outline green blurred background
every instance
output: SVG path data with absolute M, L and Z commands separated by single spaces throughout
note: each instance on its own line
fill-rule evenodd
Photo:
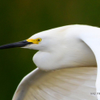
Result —
M 69 24 L 86 24 L 96 26 L 100 26 L 100 0 L 36 0 L 0 0 L 0 45 L 4 44 L 18 41 L 26 39 L 35 33 L 45 30 L 60 26 L 66 25 Z M 23 77 L 35 68 L 37 68 L 36 67 L 32 61 L 32 57 L 36 51 L 32 50 L 30 50 L 17 48 L 15 49 L 0 50 L 0 100 L 11 100 L 11 99 L 16 88 L 19 83 Z

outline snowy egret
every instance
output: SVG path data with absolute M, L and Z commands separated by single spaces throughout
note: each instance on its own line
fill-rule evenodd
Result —
M 67 25 L 69 26 L 65 26 L 48 30 L 46 31 L 40 32 L 23 41 L 9 44 L 1 46 L 0 49 L 4 49 L 8 48 L 19 47 L 33 49 L 40 50 L 34 55 L 33 59 L 34 63 L 39 67 L 24 77 L 17 88 L 17 89 L 13 97 L 13 100 L 96 100 L 97 97 L 100 100 L 100 28 L 86 25 Z M 96 64 L 97 62 L 97 66 L 96 68 Z

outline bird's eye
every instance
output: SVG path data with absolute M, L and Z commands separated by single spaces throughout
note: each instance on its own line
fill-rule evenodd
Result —
M 40 39 L 37 40 L 40 41 Z
M 41 38 L 37 38 L 36 40 L 38 43 L 41 42 L 42 39 Z

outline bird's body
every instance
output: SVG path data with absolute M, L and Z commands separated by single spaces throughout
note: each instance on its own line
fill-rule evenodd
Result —
M 100 85 L 100 78 L 99 80 L 100 74 L 100 52 L 99 54 L 100 49 L 99 44 L 100 46 L 100 28 L 86 25 L 68 25 L 70 26 L 65 26 L 45 31 L 36 34 L 32 36 L 27 40 L 23 42 L 19 42 L 17 43 L 4 46 L 1 46 L 0 49 L 5 48 L 18 46 L 21 47 L 26 48 L 40 50 L 33 56 L 33 60 L 39 69 L 36 70 L 24 78 L 20 84 L 14 96 L 13 100 L 91 100 L 95 100 L 96 98 L 91 99 L 92 97 L 93 96 L 89 95 L 90 92 L 94 92 L 96 87 L 96 91 L 95 93 L 100 92 L 100 88 L 99 83 Z M 66 92 L 61 93 L 65 93 L 67 94 L 63 96 L 59 96 L 59 98 L 56 97 L 57 93 L 55 95 L 55 91 L 62 91 L 59 87 L 63 88 L 63 91 L 65 90 Z M 51 94 L 47 97 L 42 97 L 41 93 L 38 91 L 45 92 L 43 93 L 50 91 L 48 92 Z M 97 71 L 97 75 L 96 86 L 95 88 L 95 82 L 94 78 L 96 74 L 96 69 L 96 65 L 98 66 Z M 51 76 L 50 78 L 49 73 L 51 73 L 57 78 L 53 78 L 58 81 L 53 81 Z M 59 72 L 56 71 L 54 72 L 50 70 L 58 70 L 59 68 L 60 72 L 65 74 L 64 76 L 62 75 L 60 76 Z M 79 95 L 89 94 L 85 97 L 86 96 L 77 97 L 79 93 L 81 94 Z M 56 90 L 50 92 L 51 87 L 55 88 Z M 48 83 L 46 84 L 46 80 L 50 79 L 52 80 Z M 50 99 L 50 95 L 54 96 L 54 99 Z M 34 94 L 35 94 L 39 92 L 39 96 L 33 95 Z M 99 100 L 100 100 L 100 95 L 97 95 L 98 99 Z M 77 95 L 75 97 L 75 91 L 77 91 Z M 84 75 L 80 78 L 78 78 L 78 74 L 79 76 Z M 45 85 L 41 86 L 40 82 Z M 74 85 L 73 81 L 76 81 L 75 85 Z M 90 81 L 90 85 L 89 87 L 88 81 Z M 50 85 L 49 83 L 51 83 L 55 85 Z M 79 90 L 81 92 L 78 92 L 77 87 Z M 61 77 L 58 80 L 57 77 Z M 65 89 L 64 89 L 63 85 L 65 85 Z M 81 70 L 78 70 L 78 66 L 79 68 Z M 88 67 L 86 68 L 84 70 L 84 67 Z M 66 68 L 65 70 L 62 68 Z M 71 77 L 75 77 L 75 80 L 74 79 L 74 78 Z M 76 86 L 77 88 L 73 87 Z M 47 77 L 47 78 L 44 77 L 48 76 Z M 90 76 L 89 77 L 89 78 L 86 77 Z M 79 82 L 82 81 L 82 83 Z M 58 95 L 60 95 L 59 92 Z M 95 68 L 91 68 L 94 67 L 95 67 Z M 61 84 L 60 82 L 61 79 Z M 69 84 L 68 82 L 69 79 Z M 36 90 L 37 92 L 35 93 Z
M 72 68 L 68 68 L 62 69 L 51 71 L 45 71 L 38 69 L 38 68 L 33 71 L 23 78 L 23 79 L 20 83 L 13 97 L 13 100 L 96 100 L 96 90 L 95 86 L 96 76 L 96 67 L 76 67 Z
M 33 38 L 42 37 L 45 39 L 45 37 L 48 41 L 44 43 L 50 47 L 43 47 L 42 46 L 43 50 L 38 51 L 33 57 L 33 60 L 34 62 L 37 66 L 38 67 L 43 70 L 51 70 L 59 68 L 69 67 L 86 66 L 95 66 L 96 64 L 95 58 L 93 53 L 89 47 L 78 37 L 82 36 L 80 35 L 86 33 L 87 28 L 90 34 L 92 32 L 91 28 L 92 28 L 91 26 L 77 25 L 68 25 L 70 26 L 66 26 L 49 30 L 41 32 L 29 38 Z M 86 30 L 83 31 L 85 32 L 82 32 L 80 31 L 84 28 L 86 28 Z M 44 48 L 45 48 L 47 49 L 44 50 Z

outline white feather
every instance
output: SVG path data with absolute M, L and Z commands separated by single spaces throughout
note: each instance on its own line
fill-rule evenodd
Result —
M 35 49 L 40 50 L 34 55 L 33 60 L 35 64 L 36 64 L 38 68 L 25 77 L 21 82 L 18 87 L 14 95 L 13 100 L 96 100 L 97 97 L 100 100 L 100 28 L 86 25 L 68 25 L 70 26 L 66 26 L 53 29 L 41 32 L 34 35 L 29 38 L 30 39 L 35 40 L 40 37 L 42 41 L 37 44 L 29 44 L 23 48 Z M 8 48 L 9 44 L 8 46 L 3 46 L 0 48 Z M 97 68 L 95 67 L 97 64 Z M 97 74 L 97 79 L 96 77 Z M 96 82 L 96 87 L 95 85 Z
M 36 70 L 32 72 L 24 78 L 18 87 L 14 95 L 13 100 L 96 100 L 96 95 L 94 95 L 96 92 L 95 88 L 96 74 L 96 67 L 78 67 L 74 68 L 69 68 L 52 71 L 49 71 L 47 72 L 37 69 Z

